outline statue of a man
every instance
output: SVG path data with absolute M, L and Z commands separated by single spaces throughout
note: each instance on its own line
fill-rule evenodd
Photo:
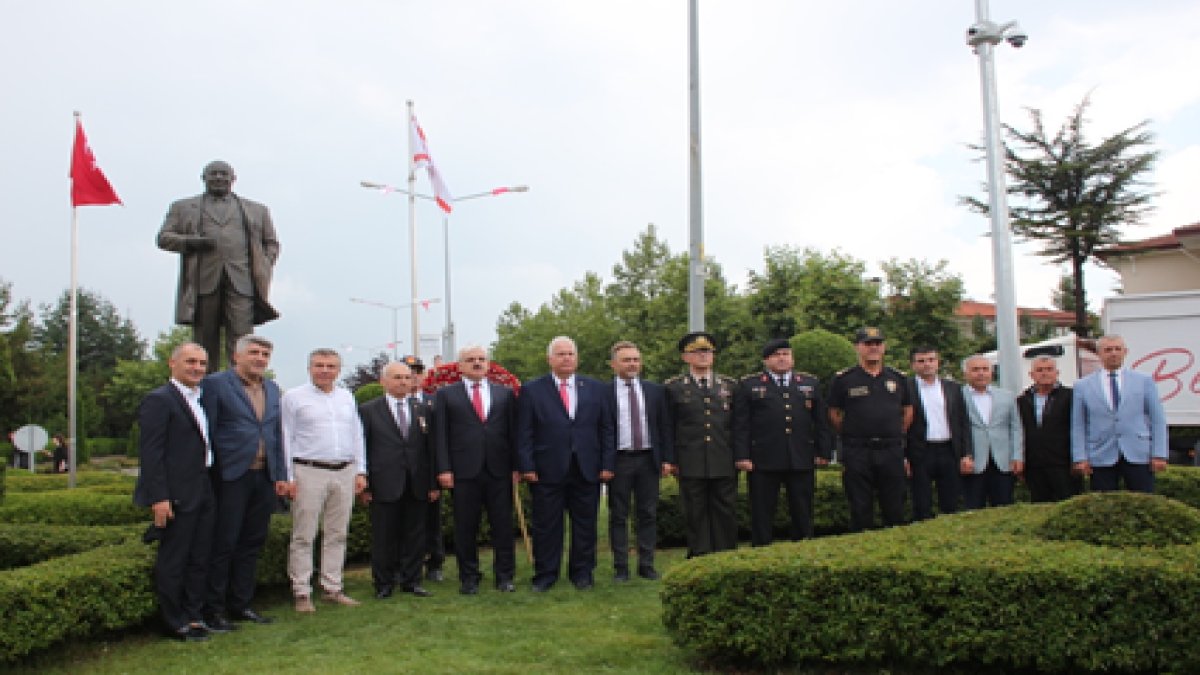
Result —
M 221 369 L 221 333 L 224 328 L 225 360 L 230 359 L 237 338 L 253 332 L 253 328 L 280 316 L 268 302 L 269 285 L 279 250 L 279 242 L 268 210 L 264 205 L 238 196 L 231 191 L 236 176 L 232 167 L 224 161 L 213 161 L 205 167 L 202 174 L 205 190 L 203 194 L 174 202 L 169 209 L 157 238 L 160 249 L 180 253 L 180 268 L 175 321 L 181 325 L 192 325 L 194 338 L 209 353 L 208 368 L 211 373 Z

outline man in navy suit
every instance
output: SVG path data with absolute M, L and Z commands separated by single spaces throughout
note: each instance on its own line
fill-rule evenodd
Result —
M 283 457 L 279 386 L 264 376 L 273 348 L 272 342 L 261 336 L 247 335 L 237 339 L 233 357 L 235 367 L 207 377 L 203 382 L 202 404 L 209 422 L 212 448 L 220 467 L 219 480 L 215 480 L 217 510 L 204 619 L 211 630 L 222 631 L 237 628 L 226 619 L 226 611 L 233 620 L 263 623 L 272 622 L 252 609 L 259 553 L 267 538 L 270 520 L 279 496 L 288 494 L 287 476 Z
M 578 590 L 590 589 L 594 584 L 593 573 L 596 561 L 596 523 L 601 482 L 611 481 L 615 468 L 615 433 L 607 386 L 592 378 L 577 375 L 578 356 L 574 340 L 560 335 L 550 342 L 547 352 L 551 373 L 533 380 L 525 385 L 518 400 L 518 465 L 524 479 L 531 484 L 535 570 L 532 589 L 536 592 L 548 591 L 560 577 L 564 512 L 570 514 L 571 538 L 569 557 L 569 577 Z
M 958 510 L 962 492 L 961 473 L 968 457 L 973 456 L 971 426 L 962 389 L 954 380 L 939 377 L 940 356 L 933 346 L 919 345 L 909 352 L 914 374 L 905 380 L 914 409 L 912 425 L 906 431 L 905 456 L 910 465 L 914 520 L 932 519 L 933 489 L 936 482 L 939 514 L 953 514 Z
M 515 468 L 516 398 L 510 388 L 487 381 L 488 357 L 483 346 L 468 346 L 459 351 L 458 365 L 463 381 L 438 389 L 435 400 L 435 434 L 438 480 L 441 487 L 453 490 L 454 545 L 459 570 L 460 592 L 465 595 L 476 595 L 482 575 L 479 569 L 477 538 L 483 512 L 487 511 L 494 553 L 493 576 L 496 589 L 503 592 L 514 592 L 515 562 L 514 537 L 512 528 L 513 484 L 518 478 Z
M 208 442 L 207 420 L 199 401 L 201 394 L 199 386 L 206 372 L 208 354 L 196 343 L 185 343 L 175 348 L 168 361 L 172 381 L 148 393 L 138 409 L 140 470 L 133 497 L 135 504 L 152 508 L 154 527 L 160 541 L 154 571 L 154 580 L 161 612 L 170 636 L 186 641 L 207 641 L 209 632 L 202 616 L 214 517 L 214 501 L 209 472 L 213 459 Z
M 1129 350 L 1119 335 L 1105 335 L 1096 344 L 1104 368 L 1080 380 L 1075 384 L 1072 411 L 1071 448 L 1075 472 L 1091 476 L 1091 489 L 1112 492 L 1122 481 L 1127 490 L 1151 493 L 1154 489 L 1154 473 L 1166 469 L 1168 455 L 1167 428 L 1164 412 L 1155 383 L 1149 376 L 1121 367 Z
M 609 537 L 614 560 L 614 580 L 629 581 L 628 519 L 631 501 L 636 503 L 636 539 L 638 559 L 637 574 L 643 578 L 656 581 L 660 576 L 654 566 L 654 554 L 657 537 L 656 518 L 660 476 L 665 476 L 664 457 L 669 454 L 666 448 L 671 436 L 664 388 L 660 385 L 639 379 L 642 363 L 638 347 L 630 341 L 619 341 L 612 346 L 610 363 L 615 375 L 610 392 L 617 442 L 615 472 L 608 489 L 609 519 Z

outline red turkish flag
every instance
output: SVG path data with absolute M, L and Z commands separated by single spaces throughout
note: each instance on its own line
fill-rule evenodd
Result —
M 96 163 L 95 158 L 89 146 L 80 120 L 76 119 L 76 132 L 72 154 L 69 178 L 72 182 L 71 191 L 72 206 L 123 204 L 110 183 Z

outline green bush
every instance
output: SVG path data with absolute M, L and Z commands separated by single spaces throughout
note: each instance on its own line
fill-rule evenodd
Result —
M 799 333 L 790 339 L 796 369 L 812 374 L 819 378 L 823 387 L 827 387 L 833 376 L 839 371 L 845 368 L 846 364 L 856 362 L 857 356 L 853 343 L 840 335 L 818 328 Z
M 360 405 L 374 399 L 384 395 L 385 391 L 381 384 L 377 382 L 371 382 L 360 387 L 354 392 L 355 404 Z
M 42 492 L 66 489 L 68 482 L 68 474 L 32 474 L 25 472 L 20 472 L 9 476 L 7 482 L 9 488 L 15 493 L 25 493 Z M 116 473 L 93 471 L 78 471 L 76 477 L 76 487 L 83 488 L 117 485 L 126 487 L 130 495 L 137 478 Z
M 1081 495 L 1054 506 L 1039 529 L 1039 534 L 1048 540 L 1077 541 L 1103 546 L 1131 547 L 1144 546 L 1156 547 L 1194 543 L 1200 539 L 1200 511 L 1175 500 L 1156 495 L 1127 492 L 1107 492 Z
M 128 438 L 116 438 L 94 437 L 92 438 L 87 438 L 84 444 L 88 449 L 88 459 L 95 457 L 117 455 L 125 455 L 128 442 Z M 87 460 L 79 460 L 79 464 Z
M 675 641 L 715 661 L 764 666 L 807 664 L 821 667 L 882 664 L 924 670 L 957 667 L 1042 671 L 1155 671 L 1196 672 L 1200 667 L 1200 642 L 1194 639 L 1194 609 L 1200 602 L 1196 566 L 1200 545 L 1139 549 L 1098 547 L 1078 542 L 1050 542 L 1035 534 L 1052 511 L 1053 505 L 1019 505 L 942 517 L 912 526 L 704 556 L 675 567 L 666 575 L 662 593 L 665 625 Z
M 134 504 L 128 495 L 115 495 L 99 494 L 84 490 L 62 490 L 54 491 L 10 494 L 0 510 L 0 523 L 31 523 L 61 525 L 117 525 L 150 522 L 149 510 Z
M 138 526 L 90 526 L 36 525 L 0 523 L 0 571 L 31 565 L 61 556 L 78 553 L 102 546 L 114 544 L 136 539 L 141 531 Z
M 150 571 L 153 564 L 154 548 L 137 542 L 105 546 L 21 568 L 0 572 L 0 606 L 5 607 L 5 620 L 0 623 L 0 664 L 67 640 L 138 625 L 156 612 L 156 598 L 153 591 Z

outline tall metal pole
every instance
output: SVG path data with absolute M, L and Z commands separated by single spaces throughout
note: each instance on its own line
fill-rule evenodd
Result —
M 688 326 L 690 331 L 705 330 L 705 299 L 704 295 L 705 271 L 701 193 L 701 164 L 698 31 L 698 0 L 689 0 L 689 160 L 690 170 L 689 193 L 689 213 L 690 233 L 689 237 Z
M 412 139 L 413 112 L 414 104 L 412 100 L 407 101 L 409 135 L 408 189 L 409 219 L 410 269 L 411 313 L 411 347 L 415 356 L 420 356 L 419 325 L 418 285 L 415 210 L 416 195 L 415 188 L 415 169 L 414 154 L 415 150 Z
M 68 488 L 74 488 L 76 484 L 76 467 L 78 454 L 77 425 L 77 381 L 78 359 L 78 310 L 77 289 L 78 207 L 72 207 L 70 259 L 70 293 L 68 325 L 68 404 L 67 408 L 68 424 Z M 31 469 L 35 455 L 31 454 Z
M 451 269 L 448 215 L 443 215 L 445 286 L 445 304 L 446 316 L 442 350 L 444 359 L 448 361 L 456 359 L 455 330 L 452 318 L 451 295 Z
M 998 112 L 994 65 L 994 42 L 982 41 L 974 46 L 979 57 L 981 86 L 985 123 L 985 142 L 993 255 L 996 315 L 995 320 L 997 342 L 999 385 L 1013 392 L 1019 391 L 1022 382 L 1017 312 L 1012 260 L 1012 242 L 1009 224 L 1005 176 L 1005 156 L 1000 146 L 1001 128 Z M 989 25 L 988 0 L 975 0 L 977 25 Z

